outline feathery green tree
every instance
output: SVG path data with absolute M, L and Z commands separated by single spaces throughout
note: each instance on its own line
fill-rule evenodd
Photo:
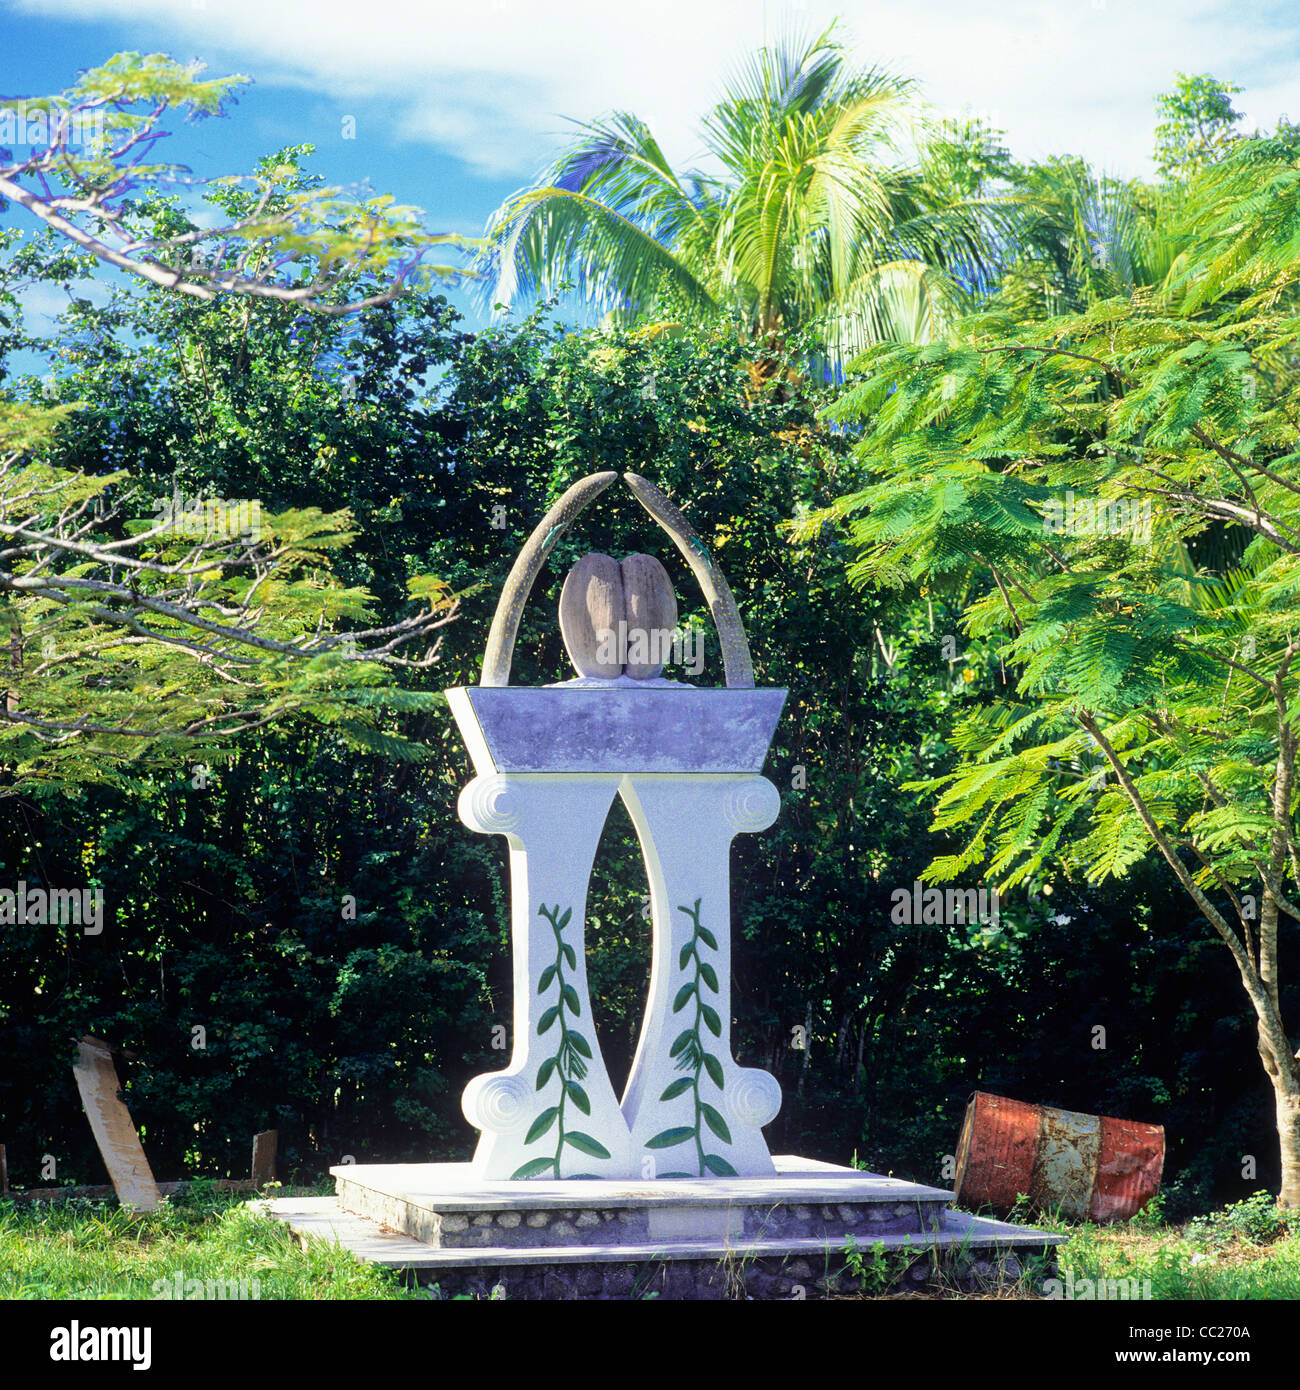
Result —
M 1122 874 L 1152 852 L 1161 856 L 1233 959 L 1257 1022 L 1259 1053 L 1274 1091 L 1282 1164 L 1281 1205 L 1300 1207 L 1300 1051 L 1285 1018 L 1300 1019 L 1300 992 L 1282 976 L 1282 953 L 1300 946 L 1300 848 L 1296 834 L 1296 762 L 1300 739 L 1300 389 L 1293 361 L 1300 330 L 1300 166 L 1281 142 L 1251 140 L 1194 180 L 1187 205 L 1187 255 L 1159 292 L 1142 288 L 1051 319 L 1023 322 L 1001 313 L 970 317 L 935 345 L 882 345 L 868 352 L 830 417 L 862 432 L 857 451 L 867 482 L 828 513 L 847 520 L 858 555 L 851 572 L 857 584 L 925 588 L 974 581 L 962 621 L 967 634 L 993 644 L 1006 681 L 958 724 L 952 739 L 962 758 L 952 774 L 916 785 L 937 795 L 935 830 L 965 832 L 965 848 L 931 864 L 930 876 L 949 880 L 983 865 L 1005 891 L 1055 870 L 1093 883 Z M 1199 571 L 1182 560 L 1206 552 L 1237 557 L 1226 572 Z
M 74 86 L 52 96 L 7 98 L 0 112 L 0 206 L 17 205 L 102 263 L 185 296 L 209 302 L 231 294 L 268 299 L 335 316 L 387 301 L 409 286 L 459 273 L 453 266 L 426 266 L 423 259 L 435 245 L 465 245 L 463 238 L 424 230 L 415 208 L 395 204 L 390 195 L 361 200 L 336 187 L 284 185 L 299 173 L 293 161 L 266 161 L 252 177 L 228 176 L 213 183 L 243 188 L 253 194 L 230 221 L 206 229 L 192 225 L 167 237 L 144 232 L 130 213 L 143 197 L 193 182 L 184 167 L 150 157 L 167 134 L 163 121 L 176 114 L 191 120 L 219 117 L 247 77 L 202 78 L 203 64 L 180 64 L 166 55 L 127 52 L 81 74 Z M 348 290 L 366 273 L 383 281 L 371 294 L 349 297 Z
M 345 734 L 408 756 L 416 751 L 374 729 L 379 709 L 430 700 L 432 695 L 383 689 L 384 667 L 428 665 L 437 654 L 437 629 L 451 618 L 455 599 L 437 578 L 416 575 L 407 617 L 366 627 L 373 605 L 367 592 L 330 574 L 330 556 L 354 535 L 350 514 L 310 508 L 263 513 L 258 498 L 159 497 L 133 485 L 131 469 L 71 471 L 51 464 L 54 437 L 76 402 L 0 400 L 0 793 L 114 777 L 129 766 L 133 773 L 298 710 L 339 726 Z M 151 157 L 168 115 L 217 116 L 245 78 L 202 79 L 198 66 L 127 52 L 84 74 L 66 93 L 9 101 L 0 117 L 0 206 L 24 208 L 46 228 L 46 241 L 21 244 L 10 231 L 0 272 L 0 352 L 41 346 L 23 332 L 16 286 L 38 279 L 69 283 L 105 266 L 192 304 L 268 301 L 283 311 L 286 335 L 292 311 L 332 318 L 383 305 L 424 280 L 455 275 L 454 267 L 422 265 L 431 247 L 461 239 L 425 231 L 413 210 L 384 197 L 359 201 L 302 174 L 296 150 L 262 162 L 252 177 L 216 180 L 207 198 L 225 217 L 208 229 L 181 217 L 165 194 L 186 171 Z
M 1165 179 L 1185 180 L 1227 155 L 1236 141 L 1242 137 L 1236 128 L 1243 117 L 1232 105 L 1232 97 L 1244 89 L 1206 74 L 1190 75 L 1179 73 L 1173 89 L 1156 97 L 1156 108 L 1163 119 L 1156 129 L 1156 165 Z

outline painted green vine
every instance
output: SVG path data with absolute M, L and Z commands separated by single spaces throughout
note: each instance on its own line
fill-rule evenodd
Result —
M 736 1171 L 723 1157 L 705 1151 L 705 1128 L 728 1145 L 733 1141 L 723 1115 L 700 1096 L 700 1082 L 705 1073 L 720 1092 L 724 1087 L 724 1074 L 720 1058 L 706 1050 L 702 1025 L 715 1037 L 721 1037 L 721 1021 L 717 1011 L 703 1000 L 705 987 L 716 997 L 720 994 L 716 970 L 701 956 L 701 946 L 718 949 L 716 938 L 700 921 L 701 899 L 697 898 L 692 908 L 678 907 L 693 923 L 692 937 L 681 949 L 678 970 L 684 970 L 694 960 L 694 977 L 682 985 L 673 1001 L 673 1013 L 680 1013 L 694 999 L 695 1007 L 694 1023 L 679 1034 L 670 1048 L 670 1057 L 676 1058 L 676 1069 L 690 1073 L 672 1082 L 659 1097 L 661 1101 L 670 1101 L 689 1092 L 693 1095 L 694 1124 L 666 1129 L 646 1142 L 649 1149 L 670 1149 L 693 1141 L 698 1165 L 697 1175 L 683 1172 L 665 1173 L 663 1177 L 703 1176 L 707 1172 L 720 1176 L 737 1176 Z
M 554 1078 L 560 1082 L 558 1103 L 543 1110 L 532 1123 L 524 1140 L 526 1147 L 556 1129 L 555 1155 L 530 1159 L 512 1174 L 512 1179 L 529 1179 L 550 1172 L 559 1179 L 565 1144 L 591 1157 L 610 1158 L 610 1152 L 592 1136 L 566 1127 L 566 1110 L 569 1103 L 588 1116 L 591 1112 L 590 1098 L 580 1083 L 587 1074 L 587 1061 L 593 1057 L 590 1042 L 570 1024 L 566 1016 L 581 1017 L 579 994 L 565 978 L 565 967 L 576 971 L 578 961 L 573 947 L 563 941 L 563 932 L 572 917 L 572 910 L 539 906 L 539 914 L 549 922 L 555 935 L 556 958 L 540 975 L 537 994 L 544 995 L 554 985 L 557 1001 L 543 1012 L 537 1024 L 538 1036 L 547 1034 L 558 1022 L 560 1033 L 557 1052 L 543 1060 L 538 1069 L 536 1091 L 541 1092 Z M 588 1174 L 574 1174 L 574 1178 L 593 1176 Z

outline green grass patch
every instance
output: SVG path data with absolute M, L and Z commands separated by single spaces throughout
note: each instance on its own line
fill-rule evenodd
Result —
M 182 1196 L 167 1198 L 155 1213 L 133 1213 L 111 1201 L 70 1200 L 55 1204 L 0 1201 L 0 1299 L 152 1299 L 176 1295 L 178 1275 L 182 1297 L 255 1297 L 262 1300 L 383 1300 L 422 1296 L 405 1289 L 395 1271 L 362 1262 L 341 1247 L 314 1240 L 302 1249 L 284 1224 L 250 1210 L 246 1195 L 209 1192 L 198 1182 Z
M 1279 1211 L 1271 1194 L 1263 1192 L 1182 1225 L 1167 1225 L 1157 1206 L 1126 1222 L 1104 1226 L 1072 1224 L 1039 1216 L 1032 1224 L 1070 1236 L 1057 1255 L 1063 1275 L 1070 1274 L 1076 1280 L 1135 1281 L 1139 1297 L 1153 1300 L 1300 1300 L 1300 1213 Z
M 284 1224 L 250 1210 L 244 1195 L 212 1191 L 199 1181 L 152 1213 L 135 1214 L 110 1201 L 70 1200 L 55 1204 L 0 1201 L 0 1299 L 153 1299 L 167 1296 L 277 1300 L 392 1300 L 441 1297 L 437 1289 L 412 1289 L 392 1270 L 362 1262 L 341 1247 L 316 1240 L 301 1248 Z M 1099 1226 L 1018 1212 L 1016 1218 L 1069 1237 L 1057 1252 L 1063 1282 L 1076 1290 L 1105 1281 L 1112 1297 L 1115 1283 L 1123 1281 L 1130 1296 L 1142 1300 L 1300 1300 L 1300 1213 L 1279 1212 L 1269 1194 L 1261 1193 L 1179 1226 L 1166 1224 L 1157 1206 L 1127 1222 Z M 846 1252 L 851 1270 L 863 1281 L 860 1297 L 896 1296 L 899 1274 L 912 1257 L 850 1242 Z M 1040 1272 L 1035 1269 L 1017 1284 L 990 1290 L 986 1297 L 1039 1297 L 1031 1285 Z

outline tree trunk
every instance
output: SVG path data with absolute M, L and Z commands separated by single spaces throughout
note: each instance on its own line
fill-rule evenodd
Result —
M 1287 1085 L 1287 1077 L 1274 1079 L 1278 1129 L 1281 1151 L 1281 1188 L 1278 1200 L 1279 1207 L 1300 1210 L 1300 1086 L 1293 1080 Z
M 802 1098 L 805 1080 L 810 1066 L 812 1040 L 811 1036 L 813 1016 L 811 1002 L 806 1004 L 806 1011 L 804 1029 L 804 1053 L 796 1087 L 796 1094 Z
M 1187 892 L 1230 950 L 1257 1018 L 1259 1056 L 1274 1088 L 1282 1171 L 1278 1206 L 1300 1210 L 1300 1058 L 1282 1020 L 1277 946 L 1280 906 L 1277 895 L 1291 847 L 1291 804 L 1298 747 L 1296 736 L 1288 728 L 1288 710 L 1280 692 L 1280 681 L 1291 661 L 1291 648 L 1273 686 L 1278 700 L 1279 755 L 1272 793 L 1273 828 L 1262 892 L 1257 946 L 1258 960 L 1253 958 L 1249 918 L 1239 906 L 1242 932 L 1237 933 L 1195 880 L 1167 836 L 1161 830 L 1128 771 L 1090 712 L 1078 710 L 1076 718 L 1106 759 L 1153 840 Z M 1207 781 L 1207 794 L 1214 795 Z

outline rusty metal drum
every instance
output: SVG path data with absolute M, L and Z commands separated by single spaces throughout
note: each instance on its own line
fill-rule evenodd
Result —
M 1010 1209 L 1020 1194 L 1026 1194 L 1038 1210 L 1058 1210 L 1066 1219 L 1102 1222 L 1126 1219 L 1142 1209 L 1159 1190 L 1166 1140 L 1162 1126 L 1060 1110 L 976 1091 L 968 1102 L 957 1153 L 956 1196 L 964 1205 Z

